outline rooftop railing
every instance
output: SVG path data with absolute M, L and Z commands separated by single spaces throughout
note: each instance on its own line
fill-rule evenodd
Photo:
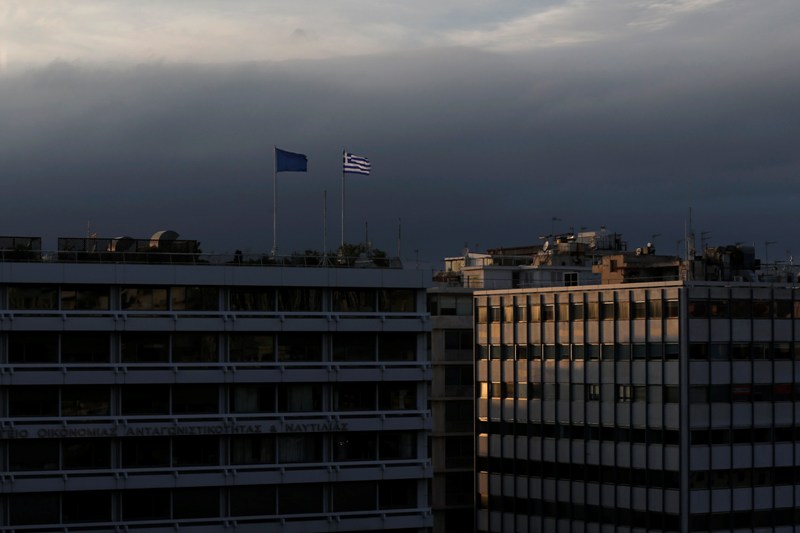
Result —
M 152 239 L 112 238 L 59 238 L 57 251 L 43 250 L 39 237 L 0 237 L 0 262 L 65 263 L 171 264 L 223 265 L 244 266 L 363 268 L 403 268 L 400 258 L 364 253 L 355 256 L 317 253 L 284 255 L 236 252 L 219 254 L 201 252 L 198 240 L 176 240 L 160 241 Z

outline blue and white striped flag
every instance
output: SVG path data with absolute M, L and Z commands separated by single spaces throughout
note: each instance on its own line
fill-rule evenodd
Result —
M 349 153 L 345 151 L 344 153 L 343 168 L 343 173 L 351 173 L 369 175 L 370 173 L 370 163 L 367 158 Z

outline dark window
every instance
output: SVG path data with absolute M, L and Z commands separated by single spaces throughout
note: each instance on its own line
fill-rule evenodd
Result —
M 273 335 L 259 334 L 233 334 L 229 336 L 229 360 L 233 362 L 251 362 L 274 361 L 275 356 L 274 339 Z
M 319 411 L 322 407 L 322 386 L 319 384 L 286 384 L 280 386 L 278 390 L 278 409 L 282 412 L 304 412 Z
M 8 339 L 8 361 L 11 363 L 58 363 L 58 334 L 49 332 L 38 332 L 34 333 L 22 332 L 10 332 Z
M 121 306 L 123 310 L 168 310 L 168 290 L 163 288 L 131 287 L 121 288 Z
M 169 356 L 169 338 L 167 334 L 163 333 L 130 333 L 121 335 L 121 347 L 122 361 L 135 363 L 140 362 L 168 362 Z
M 111 499 L 112 493 L 109 491 L 63 491 L 62 509 L 63 523 L 102 522 L 111 520 Z
M 275 412 L 275 393 L 273 385 L 256 384 L 252 385 L 237 385 L 231 388 L 230 395 L 230 408 L 232 413 L 270 413 Z
M 322 434 L 283 434 L 278 437 L 278 461 L 280 464 L 289 463 L 314 463 L 322 461 Z
M 187 436 L 185 437 L 175 437 L 172 441 L 172 465 L 176 467 L 187 466 L 211 466 L 218 465 L 220 461 L 219 446 L 219 441 L 217 437 L 213 436 Z
M 283 288 L 277 290 L 278 311 L 293 312 L 301 312 L 306 311 L 317 312 L 322 311 L 322 292 L 320 289 L 298 288 Z
M 159 437 L 155 438 L 125 438 L 121 440 L 122 451 L 121 456 L 123 468 L 167 467 L 170 465 L 170 442 L 168 438 L 163 438 Z
M 9 467 L 11 471 L 40 470 L 57 470 L 59 467 L 59 445 L 58 440 L 42 439 L 33 439 L 31 440 L 8 440 L 8 447 Z
M 61 310 L 107 310 L 110 308 L 109 291 L 108 287 L 65 287 L 61 289 Z
M 384 312 L 412 313 L 416 311 L 416 295 L 414 290 L 410 289 L 383 289 L 378 292 L 379 311 Z
M 332 304 L 332 310 L 335 312 L 375 312 L 375 301 L 376 295 L 374 290 L 368 289 L 336 289 L 331 292 Z
M 267 312 L 275 310 L 275 291 L 269 288 L 255 287 L 242 287 L 240 288 L 232 288 L 230 291 L 230 309 L 234 311 L 248 311 Z
M 358 511 L 375 510 L 377 506 L 376 496 L 377 492 L 376 482 L 372 481 L 337 483 L 332 495 L 332 504 L 334 512 L 343 512 Z
M 376 391 L 374 382 L 368 382 L 364 383 L 337 383 L 333 385 L 333 409 L 337 411 L 366 411 L 375 410 L 376 406 Z
M 392 480 L 388 481 L 378 481 L 379 509 L 392 509 L 415 508 L 417 504 L 416 480 Z
M 379 409 L 384 410 L 413 410 L 417 408 L 416 383 L 404 383 L 384 382 L 379 384 Z
M 374 333 L 339 333 L 334 335 L 332 340 L 333 348 L 333 361 L 375 361 L 375 357 L 376 345 L 375 341 L 376 337 Z
M 241 486 L 230 488 L 228 501 L 230 506 L 230 516 L 247 516 L 274 515 L 276 511 L 276 492 L 274 486 Z
M 61 334 L 61 361 L 64 363 L 109 363 L 111 354 L 109 334 L 97 333 L 70 332 Z
M 381 461 L 388 460 L 397 460 L 416 459 L 417 453 L 417 437 L 414 432 L 392 431 L 383 431 L 378 434 L 379 442 L 379 458 Z
M 172 360 L 175 362 L 213 362 L 218 360 L 218 337 L 216 334 L 194 333 L 174 333 L 172 337 Z
M 45 524 L 57 524 L 60 520 L 60 493 L 56 492 L 49 493 L 34 493 L 12 494 L 8 496 L 9 521 L 10 525 Z
M 58 301 L 57 288 L 54 286 L 42 286 L 38 287 L 24 286 L 9 286 L 8 293 L 9 309 L 16 310 L 58 310 Z
M 173 310 L 200 311 L 215 311 L 219 309 L 219 290 L 215 287 L 191 286 L 171 287 L 171 302 Z
M 111 451 L 110 442 L 106 439 L 65 439 L 62 444 L 63 454 L 63 469 L 105 469 L 110 468 L 111 462 Z
M 275 462 L 275 448 L 274 439 L 271 435 L 265 436 L 261 435 L 253 436 L 231 437 L 230 442 L 231 464 L 271 464 Z
M 207 518 L 218 517 L 220 512 L 219 505 L 219 489 L 215 487 L 203 487 L 201 488 L 186 488 L 174 489 L 173 494 L 173 517 L 177 519 L 188 518 Z
M 172 414 L 194 414 L 219 413 L 219 404 L 218 389 L 217 385 L 197 384 L 199 385 L 174 385 L 172 389 Z
M 417 333 L 382 333 L 378 338 L 379 361 L 412 361 L 416 359 L 417 353 Z
M 147 489 L 143 490 L 128 490 L 122 491 L 121 499 L 122 501 L 122 516 L 123 520 L 148 520 L 165 519 L 170 517 L 170 492 L 166 489 Z
M 377 454 L 377 440 L 375 432 L 345 432 L 332 434 L 333 457 L 334 461 L 372 461 L 376 460 Z
M 321 513 L 323 510 L 323 484 L 307 484 L 285 485 L 279 485 L 278 490 L 278 514 L 298 514 Z
M 140 415 L 163 414 L 169 414 L 169 386 L 165 385 L 127 385 L 121 389 L 121 411 L 122 415 Z
M 61 395 L 61 416 L 107 416 L 110 412 L 110 388 L 107 386 L 67 386 L 62 388 Z

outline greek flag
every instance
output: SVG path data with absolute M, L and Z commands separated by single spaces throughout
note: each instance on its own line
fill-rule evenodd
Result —
M 345 151 L 344 153 L 343 168 L 343 173 L 351 173 L 369 175 L 370 173 L 370 163 L 367 158 L 349 153 Z

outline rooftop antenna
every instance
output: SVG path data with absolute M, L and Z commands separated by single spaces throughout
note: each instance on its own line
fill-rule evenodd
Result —
M 705 251 L 706 245 L 708 238 L 711 234 L 711 232 L 707 231 L 702 231 L 700 232 L 701 238 L 701 245 L 702 251 Z
M 555 222 L 560 222 L 561 220 L 560 218 L 553 216 L 551 219 L 551 234 L 555 239 Z
M 769 247 L 771 244 L 775 244 L 778 242 L 776 241 L 765 241 L 764 246 L 765 244 L 765 262 L 764 260 L 765 267 L 767 267 L 769 263 L 769 258 L 768 253 Z

